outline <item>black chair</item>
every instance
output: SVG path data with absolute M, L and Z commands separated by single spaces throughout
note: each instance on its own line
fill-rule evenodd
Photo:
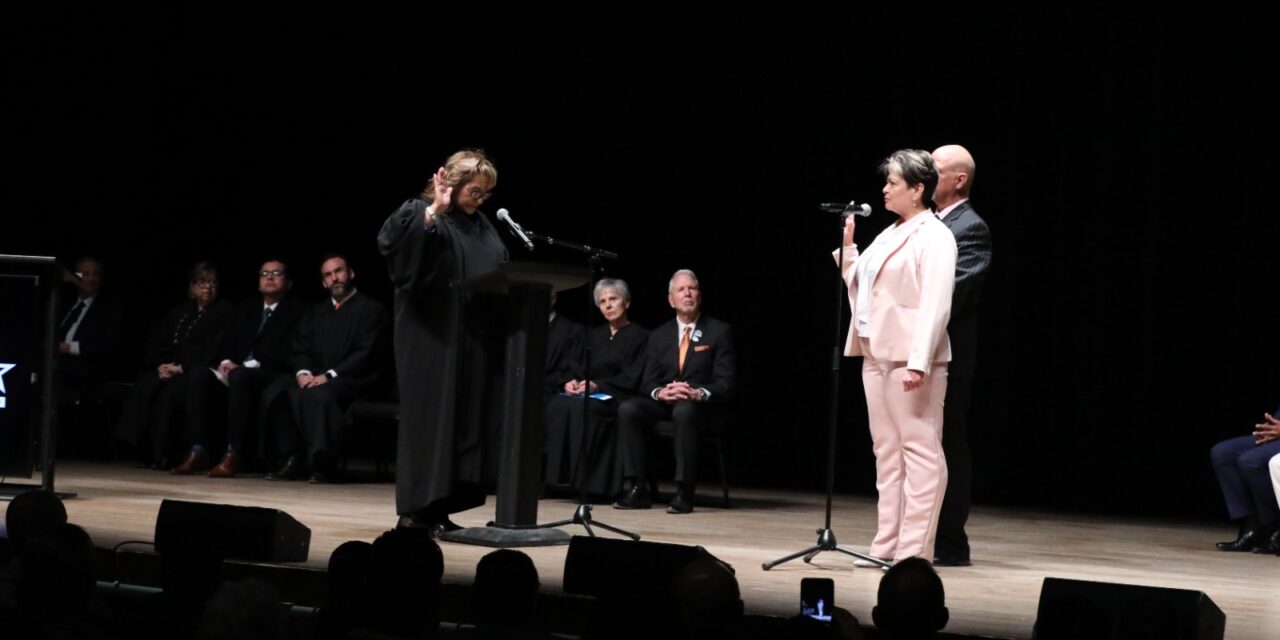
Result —
M 394 476 L 390 469 L 390 462 L 395 456 L 399 419 L 399 402 L 368 400 L 361 400 L 353 403 L 347 411 L 349 433 L 361 432 L 370 436 L 363 441 L 374 460 L 376 475 L 380 478 L 389 478 Z M 342 468 L 346 468 L 348 452 L 345 447 L 342 457 Z
M 346 472 L 352 451 L 369 455 L 374 461 L 376 478 L 383 480 L 395 477 L 390 466 L 396 455 L 399 424 L 399 391 L 395 367 L 388 367 L 376 386 L 366 395 L 349 406 L 346 414 L 347 420 L 342 441 L 339 463 L 342 470 Z

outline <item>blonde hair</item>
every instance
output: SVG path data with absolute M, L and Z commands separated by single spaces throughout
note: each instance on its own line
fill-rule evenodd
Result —
M 483 177 L 488 179 L 490 189 L 497 184 L 497 170 L 481 149 L 464 149 L 449 156 L 444 166 L 447 175 L 446 180 L 446 186 L 455 188 L 477 177 Z M 428 181 L 419 198 L 428 202 L 433 202 L 435 197 L 435 176 L 433 175 Z

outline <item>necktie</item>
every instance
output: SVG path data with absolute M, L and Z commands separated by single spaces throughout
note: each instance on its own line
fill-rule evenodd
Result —
M 59 328 L 59 341 L 65 341 L 70 330 L 80 318 L 85 306 L 84 300 L 80 300 L 73 307 L 63 320 Z
M 260 324 L 258 328 L 257 335 L 260 335 L 263 328 L 272 314 L 272 309 L 269 307 L 264 307 Z M 245 361 L 255 360 L 252 347 L 249 353 L 246 357 Z
M 259 334 L 271 316 L 273 310 L 269 307 L 264 307 L 261 320 L 258 329 Z
M 678 369 L 678 373 L 682 374 L 690 341 L 690 335 L 692 330 L 692 326 L 686 326 L 684 329 L 682 338 L 679 346 Z

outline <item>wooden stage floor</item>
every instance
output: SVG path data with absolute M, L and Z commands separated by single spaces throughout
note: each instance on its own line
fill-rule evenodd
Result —
M 1280 638 L 1280 558 L 1250 554 L 1228 554 L 1215 551 L 1212 544 L 1235 533 L 1225 524 L 1219 525 L 976 507 L 969 524 L 975 566 L 963 568 L 940 568 L 952 617 L 947 632 L 1015 638 L 1030 638 L 1041 582 L 1046 576 L 1204 590 L 1227 615 L 1227 638 Z M 221 480 L 179 476 L 110 464 L 64 462 L 58 466 L 57 489 L 79 493 L 66 503 L 70 519 L 88 530 L 100 548 L 128 540 L 152 540 L 159 502 L 164 498 L 277 508 L 285 511 L 313 530 L 309 566 L 324 567 L 333 548 L 349 539 L 372 540 L 395 523 L 392 483 L 327 485 L 269 482 L 258 476 Z M 733 509 L 702 507 L 686 516 L 667 515 L 663 510 L 621 511 L 598 505 L 594 513 L 600 520 L 640 533 L 645 540 L 702 546 L 735 568 L 749 613 L 792 616 L 797 606 L 800 579 L 809 575 L 834 578 L 837 602 L 868 625 L 880 571 L 857 569 L 841 554 L 823 553 L 809 566 L 798 560 L 765 572 L 760 564 L 812 544 L 823 517 L 824 498 L 821 494 L 737 489 Z M 844 546 L 863 551 L 874 531 L 875 503 L 868 496 L 836 496 L 832 525 Z M 469 583 L 477 561 L 489 548 L 443 543 L 447 582 Z M 525 549 L 537 565 L 545 589 L 559 591 L 567 546 Z M 570 517 L 573 507 L 571 500 L 545 499 L 538 508 L 542 522 Z M 492 498 L 486 506 L 456 516 L 463 526 L 481 526 L 493 517 Z

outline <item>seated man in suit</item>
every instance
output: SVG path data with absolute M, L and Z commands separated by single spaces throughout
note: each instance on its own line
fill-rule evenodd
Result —
M 123 306 L 117 298 L 102 293 L 103 277 L 103 263 L 93 256 L 83 256 L 76 260 L 74 268 L 80 279 L 76 282 L 77 296 L 63 311 L 58 328 L 57 383 L 59 403 L 65 407 L 96 404 L 100 398 L 103 387 L 118 362 L 119 338 L 124 320 Z M 79 417 L 79 412 L 63 410 L 62 415 Z M 73 448 L 78 443 L 68 442 Z
M 288 457 L 283 466 L 266 477 L 272 480 L 291 480 L 305 478 L 310 468 L 312 483 L 329 482 L 335 477 L 340 430 L 345 424 L 345 413 L 350 404 L 369 391 L 383 372 L 380 349 L 386 317 L 384 305 L 358 293 L 353 283 L 355 274 L 342 255 L 331 255 L 323 261 L 321 271 L 323 284 L 330 298 L 312 306 L 301 319 L 295 335 L 292 360 L 293 378 L 273 385 L 273 389 L 284 389 L 289 399 L 291 419 L 275 424 L 278 452 Z
M 259 296 L 247 300 L 236 309 L 219 349 L 216 367 L 206 368 L 193 372 L 186 422 L 186 436 L 192 448 L 183 462 L 171 470 L 172 474 L 185 475 L 208 470 L 209 477 L 233 477 L 242 466 L 245 435 L 259 423 L 259 417 L 276 398 L 265 396 L 264 391 L 276 381 L 291 379 L 292 338 L 297 324 L 306 308 L 304 303 L 288 296 L 292 283 L 287 266 L 283 261 L 272 259 L 263 263 L 257 275 Z M 214 454 L 208 448 L 225 439 L 226 449 L 221 461 L 210 470 Z M 215 416 L 222 417 L 221 405 L 226 407 L 226 427 L 214 426 Z
M 1280 407 L 1275 412 L 1263 415 L 1263 422 L 1255 424 L 1252 434 L 1229 439 L 1218 443 L 1211 449 L 1211 460 L 1222 490 L 1230 518 L 1239 524 L 1239 533 L 1235 540 L 1216 543 L 1219 550 L 1235 552 L 1250 551 L 1261 553 L 1280 553 L 1280 509 L 1269 469 L 1270 460 L 1280 454 L 1280 421 L 1275 416 L 1280 414 Z
M 696 274 L 684 268 L 675 273 L 669 283 L 669 303 L 676 312 L 676 318 L 650 332 L 646 350 L 646 362 L 641 389 L 644 396 L 625 401 L 618 409 L 619 449 L 624 478 L 631 480 L 631 489 L 613 506 L 623 509 L 649 508 L 651 504 L 646 461 L 646 444 L 654 424 L 661 420 L 671 420 L 675 426 L 675 444 L 677 493 L 666 512 L 680 514 L 692 512 L 697 474 L 698 430 L 708 428 L 713 420 L 723 419 L 724 405 L 733 391 L 736 362 L 729 325 L 701 314 L 701 293 Z

